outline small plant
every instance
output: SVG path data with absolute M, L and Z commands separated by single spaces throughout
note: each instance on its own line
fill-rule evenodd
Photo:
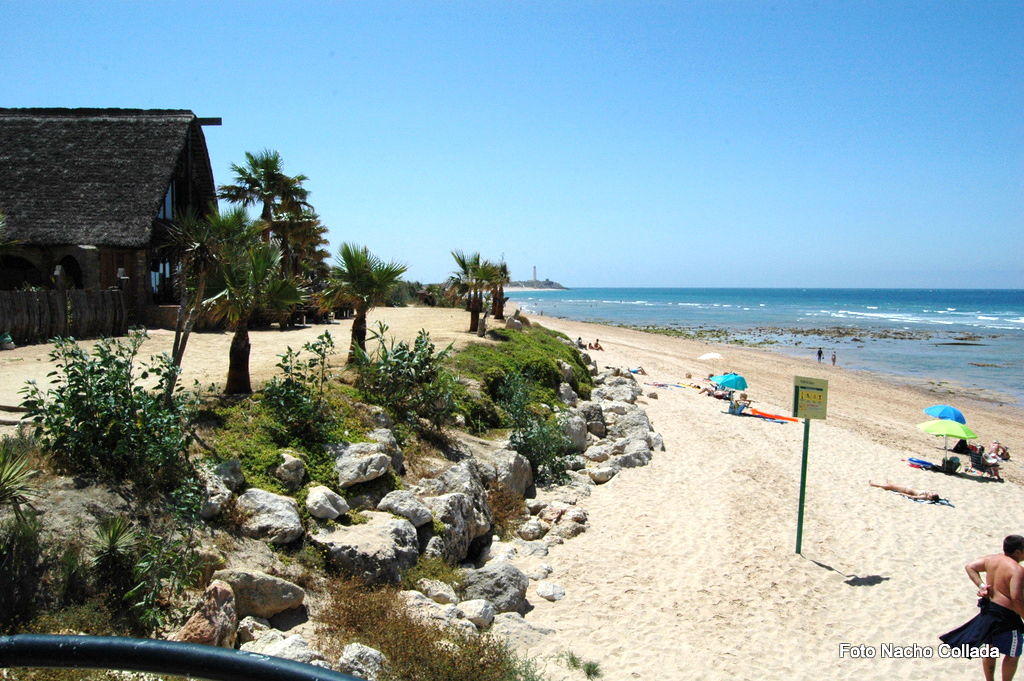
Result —
M 524 511 L 526 510 L 523 497 L 499 485 L 493 480 L 488 486 L 487 493 L 488 503 L 492 511 L 494 529 L 499 538 L 506 541 L 514 537 L 516 531 L 525 519 Z
M 92 543 L 92 565 L 98 585 L 107 591 L 108 599 L 115 608 L 132 586 L 133 566 L 136 554 L 136 547 L 140 537 L 128 518 L 122 515 L 115 515 L 103 519 L 97 527 Z
M 402 574 L 401 583 L 402 588 L 412 590 L 417 589 L 417 584 L 421 579 L 436 580 L 449 585 L 457 592 L 461 589 L 463 578 L 462 570 L 451 566 L 442 557 L 421 555 L 416 564 L 408 569 Z
M 304 344 L 302 349 L 312 355 L 307 359 L 300 359 L 300 353 L 289 348 L 278 357 L 282 360 L 276 364 L 282 370 L 282 376 L 273 378 L 264 388 L 263 399 L 277 420 L 284 425 L 288 436 L 311 445 L 323 444 L 332 421 L 326 408 L 325 389 L 330 376 L 329 366 L 330 358 L 335 352 L 335 344 L 329 332 L 324 332 L 315 341 Z
M 20 520 L 24 520 L 23 507 L 30 507 L 30 500 L 41 494 L 32 480 L 36 472 L 28 467 L 28 454 L 24 451 L 19 451 L 12 440 L 5 436 L 0 441 L 0 508 L 11 507 L 16 517 Z
M 594 679 L 603 676 L 598 662 L 584 660 L 570 650 L 564 653 L 562 657 L 568 667 L 572 669 L 582 670 L 588 679 Z

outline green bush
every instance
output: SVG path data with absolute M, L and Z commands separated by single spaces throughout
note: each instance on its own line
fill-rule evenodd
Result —
M 416 590 L 418 581 L 422 579 L 435 580 L 449 585 L 457 592 L 461 591 L 463 579 L 463 570 L 449 565 L 442 557 L 421 555 L 413 566 L 404 571 L 401 578 L 401 588 L 408 590 Z
M 284 426 L 287 437 L 311 445 L 323 444 L 327 439 L 332 420 L 327 405 L 325 389 L 330 376 L 329 367 L 330 357 L 335 354 L 333 339 L 329 332 L 324 332 L 314 341 L 303 345 L 303 349 L 312 355 L 307 359 L 300 359 L 300 353 L 288 347 L 286 352 L 278 356 L 282 360 L 276 364 L 282 370 L 282 376 L 275 376 L 263 389 L 263 400 L 278 422 Z
M 57 338 L 49 358 L 56 362 L 57 370 L 51 373 L 53 386 L 47 394 L 32 381 L 22 392 L 26 396 L 23 403 L 35 425 L 36 435 L 59 471 L 92 480 L 115 484 L 130 483 L 143 498 L 170 492 L 183 485 L 196 486 L 194 472 L 186 454 L 190 440 L 189 423 L 195 400 L 179 388 L 168 400 L 148 390 L 138 382 L 153 378 L 162 386 L 178 370 L 165 354 L 153 359 L 136 373 L 136 355 L 147 334 L 134 330 L 127 340 L 101 339 L 91 356 L 71 339 Z
M 454 377 L 441 364 L 449 357 L 450 347 L 438 352 L 426 331 L 421 329 L 412 345 L 405 341 L 385 340 L 387 325 L 378 322 L 378 326 L 369 339 L 377 342 L 377 349 L 371 353 L 357 352 L 359 376 L 357 386 L 368 401 L 388 408 L 398 420 L 415 425 L 417 418 L 427 419 L 435 428 L 439 428 L 456 413 L 458 388 Z
M 510 446 L 529 460 L 535 481 L 540 482 L 561 482 L 565 480 L 567 462 L 572 454 L 571 444 L 553 416 L 539 413 L 532 407 L 530 400 L 531 391 L 528 381 L 519 375 L 513 374 L 506 377 L 499 390 L 499 400 L 506 412 L 513 430 L 510 439 Z
M 6 506 L 10 507 L 18 518 L 24 517 L 23 507 L 30 507 L 30 500 L 40 494 L 39 490 L 33 480 L 36 471 L 29 468 L 28 459 L 28 453 L 15 439 L 5 436 L 0 439 L 0 509 Z

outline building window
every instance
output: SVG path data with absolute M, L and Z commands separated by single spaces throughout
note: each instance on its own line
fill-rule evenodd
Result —
M 175 188 L 173 180 L 168 188 L 158 213 L 157 218 L 171 221 L 174 217 L 175 195 Z

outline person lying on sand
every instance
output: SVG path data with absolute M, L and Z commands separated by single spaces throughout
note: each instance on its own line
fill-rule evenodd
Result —
M 869 485 L 902 494 L 912 499 L 916 499 L 926 501 L 939 501 L 941 498 L 939 494 L 928 491 L 918 491 L 911 488 L 886 482 L 883 484 L 877 484 L 869 480 Z
M 647 373 L 643 368 L 642 366 L 635 369 L 630 369 L 630 373 L 636 374 L 647 375 Z
M 1011 459 L 1007 448 L 1001 444 L 998 440 L 994 440 L 989 447 L 989 452 L 996 454 L 1001 459 L 1005 461 Z

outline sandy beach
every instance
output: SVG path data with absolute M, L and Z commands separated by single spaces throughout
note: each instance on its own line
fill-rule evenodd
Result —
M 1021 409 L 912 387 L 826 365 L 739 346 L 705 344 L 618 328 L 538 317 L 541 324 L 588 341 L 599 338 L 605 351 L 591 353 L 599 366 L 644 367 L 641 383 L 683 384 L 689 379 L 730 370 L 744 374 L 756 409 L 788 415 L 794 374 L 829 379 L 829 419 L 811 423 L 803 556 L 794 553 L 803 425 L 727 415 L 725 402 L 700 395 L 692 388 L 645 386 L 644 406 L 666 445 L 647 467 L 627 470 L 577 501 L 590 517 L 589 531 L 552 549 L 544 561 L 554 569 L 549 579 L 565 587 L 566 598 L 552 604 L 532 594 L 528 622 L 555 630 L 529 652 L 542 657 L 549 679 L 582 678 L 549 658 L 567 650 L 599 663 L 606 679 L 960 679 L 979 676 L 980 662 L 939 658 L 937 636 L 975 615 L 975 590 L 963 570 L 965 562 L 999 550 L 1005 534 L 1024 532 L 1024 503 L 1018 459 L 1024 460 L 1024 413 Z M 942 440 L 918 431 L 924 406 L 949 402 L 961 408 L 984 444 L 999 438 L 1015 457 L 1004 468 L 1006 484 L 969 476 L 947 476 L 907 466 L 906 457 L 941 461 Z M 410 338 L 425 327 L 439 345 L 477 341 L 467 333 L 468 315 L 462 310 L 405 308 L 376 310 L 370 320 L 385 319 L 396 336 Z M 253 333 L 252 374 L 257 383 L 273 374 L 276 354 L 330 329 L 342 349 L 347 345 L 350 321 L 326 327 Z M 26 378 L 46 379 L 48 346 L 32 346 L 0 353 L 0 404 L 14 404 Z M 185 360 L 185 381 L 221 382 L 226 371 L 229 334 L 194 335 Z M 937 491 L 954 506 L 919 503 L 867 485 L 869 478 Z M 885 658 L 883 644 L 920 647 L 916 659 Z M 170 349 L 171 332 L 155 331 L 143 354 Z M 843 642 L 875 654 L 872 658 L 839 657 Z M 695 358 L 711 350 L 725 355 L 722 360 L 700 361 Z

